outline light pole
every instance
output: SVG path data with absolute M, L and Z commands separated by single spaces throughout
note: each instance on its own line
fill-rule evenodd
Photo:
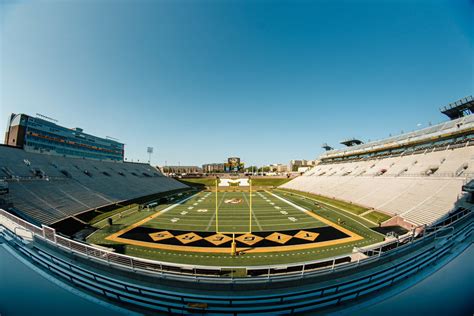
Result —
M 149 156 L 149 160 L 148 163 L 151 164 L 151 156 L 153 152 L 154 148 L 153 150 L 153 147 L 147 147 L 147 152 Z

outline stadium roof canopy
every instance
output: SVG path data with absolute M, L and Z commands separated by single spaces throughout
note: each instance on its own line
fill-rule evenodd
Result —
M 320 146 L 327 151 L 335 149 L 326 143 L 324 143 Z
M 469 96 L 449 104 L 447 106 L 440 108 L 440 111 L 444 114 L 448 116 L 451 120 L 455 119 L 474 113 L 474 100 L 472 96 Z
M 357 145 L 363 144 L 363 141 L 360 140 L 355 138 L 350 138 L 352 139 L 347 139 L 340 142 L 340 144 L 344 145 L 348 147 L 354 146 Z

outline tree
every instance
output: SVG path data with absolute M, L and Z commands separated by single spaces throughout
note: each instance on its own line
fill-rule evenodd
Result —
M 249 172 L 252 173 L 257 171 L 258 169 L 258 167 L 256 166 L 250 166 L 246 168 L 245 167 L 245 172 Z

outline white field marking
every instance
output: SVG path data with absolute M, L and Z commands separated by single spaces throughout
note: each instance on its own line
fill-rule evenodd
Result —
M 289 220 L 293 222 L 296 222 L 298 220 L 294 217 L 288 217 Z
M 358 215 L 360 217 L 362 217 L 374 211 L 373 209 L 370 209 Z
M 171 222 L 175 223 L 180 220 L 179 219 L 179 218 L 174 218 L 170 220 Z
M 266 219 L 264 223 L 264 227 L 266 225 L 270 225 L 270 223 L 280 223 L 282 222 L 282 218 L 281 217 L 277 217 L 276 219 L 274 218 L 270 219 Z M 297 221 L 305 220 L 300 218 L 298 218 L 300 217 L 294 217 L 298 220 Z M 284 222 L 287 220 L 283 219 L 283 223 Z M 315 223 L 313 220 L 313 224 Z M 286 215 L 286 216 L 290 217 L 287 215 Z M 325 223 L 321 224 L 324 225 L 324 224 Z
M 165 213 L 174 208 L 182 204 L 183 204 L 194 197 L 196 194 L 193 195 L 180 201 L 179 202 L 172 205 L 166 208 L 159 212 L 162 214 Z
M 214 221 L 216 214 L 216 213 L 214 210 L 212 217 L 210 219 L 206 228 L 206 231 L 210 231 L 209 230 L 211 226 L 213 221 Z M 224 192 L 221 198 L 221 199 L 218 204 L 218 208 L 219 208 L 223 201 L 227 192 Z
M 196 206 L 199 204 L 197 203 L 192 204 L 195 206 Z
M 209 221 L 207 226 L 206 227 L 206 231 L 210 231 L 209 230 L 211 226 L 215 220 L 216 213 L 214 211 Z
M 191 217 L 189 216 L 185 217 L 181 217 L 182 220 L 184 218 L 186 222 L 198 222 L 202 224 L 203 225 L 207 224 L 207 218 L 203 218 L 202 214 L 197 216 Z M 173 217 L 162 218 L 163 221 L 167 221 L 171 219 Z
M 282 223 L 283 222 L 275 222 L 277 223 L 272 223 L 268 224 L 268 223 L 263 224 L 263 226 L 269 228 L 278 226 L 289 227 L 287 226 L 291 223 L 286 222 Z M 310 225 L 310 227 L 325 227 L 320 225 L 318 226 L 314 226 L 314 221 L 298 221 L 298 229 L 304 228 L 303 227 L 303 225 Z M 178 225 L 180 224 L 175 224 Z M 225 226 L 224 224 L 223 226 Z
M 271 205 L 275 205 L 275 203 L 274 202 L 270 202 Z
M 186 211 L 183 211 L 179 214 L 184 215 L 185 215 L 189 212 Z
M 200 209 L 196 211 L 199 213 L 204 213 L 208 211 L 207 209 Z
M 281 209 L 281 207 L 277 206 L 275 206 L 275 209 Z
M 286 215 L 289 213 L 286 211 L 280 211 L 281 214 Z
M 187 208 L 189 209 L 187 210 L 192 210 L 193 208 L 193 206 L 191 206 Z
M 206 224 L 206 220 L 201 218 L 202 219 L 191 219 L 187 218 L 185 221 L 181 221 L 178 217 L 179 222 L 181 222 L 184 226 L 184 224 L 191 225 L 202 226 Z M 175 223 L 175 221 L 169 220 Z M 164 219 L 163 220 L 164 222 Z
M 299 210 L 304 213 L 308 213 L 308 211 L 302 207 L 295 204 L 294 203 L 287 200 L 270 192 L 267 192 L 272 195 L 278 199 L 295 208 L 295 209 Z
M 329 203 L 318 201 L 311 198 L 308 198 L 309 200 L 318 202 L 318 203 L 326 205 L 339 210 L 341 211 L 339 211 L 332 209 L 326 209 L 339 214 L 349 219 L 358 223 L 364 227 L 380 235 L 385 237 L 386 236 L 382 234 L 372 230 L 369 227 L 362 223 L 345 214 L 343 214 L 349 212 L 339 207 L 333 205 Z M 305 212 L 305 213 L 310 211 L 307 211 L 303 208 L 283 198 L 272 193 L 268 193 L 271 194 L 277 198 L 301 211 Z M 291 193 L 298 196 L 303 197 L 302 195 L 295 193 Z M 352 215 L 357 216 L 356 214 L 350 213 Z M 342 210 L 343 213 L 341 213 Z
M 256 223 L 260 230 L 263 230 L 262 227 L 253 210 L 252 211 L 252 216 L 255 220 Z M 242 192 L 244 198 L 246 202 L 249 206 L 250 209 L 250 204 L 244 192 Z
M 181 226 L 184 227 L 189 227 L 191 225 L 200 226 L 198 225 L 203 225 L 203 223 L 199 222 L 194 223 L 192 224 L 189 222 L 183 222 L 181 223 L 177 222 L 172 224 L 174 228 L 175 227 Z M 222 226 L 222 227 L 227 225 L 219 225 Z M 289 223 L 285 224 L 288 225 L 288 224 Z M 276 226 L 278 225 L 273 225 Z M 299 224 L 301 224 L 300 222 Z

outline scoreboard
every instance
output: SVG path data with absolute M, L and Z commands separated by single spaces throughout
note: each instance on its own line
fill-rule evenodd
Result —
M 239 172 L 243 170 L 244 168 L 244 163 L 242 163 L 238 157 L 229 157 L 227 163 L 224 164 L 225 173 L 226 172 Z

